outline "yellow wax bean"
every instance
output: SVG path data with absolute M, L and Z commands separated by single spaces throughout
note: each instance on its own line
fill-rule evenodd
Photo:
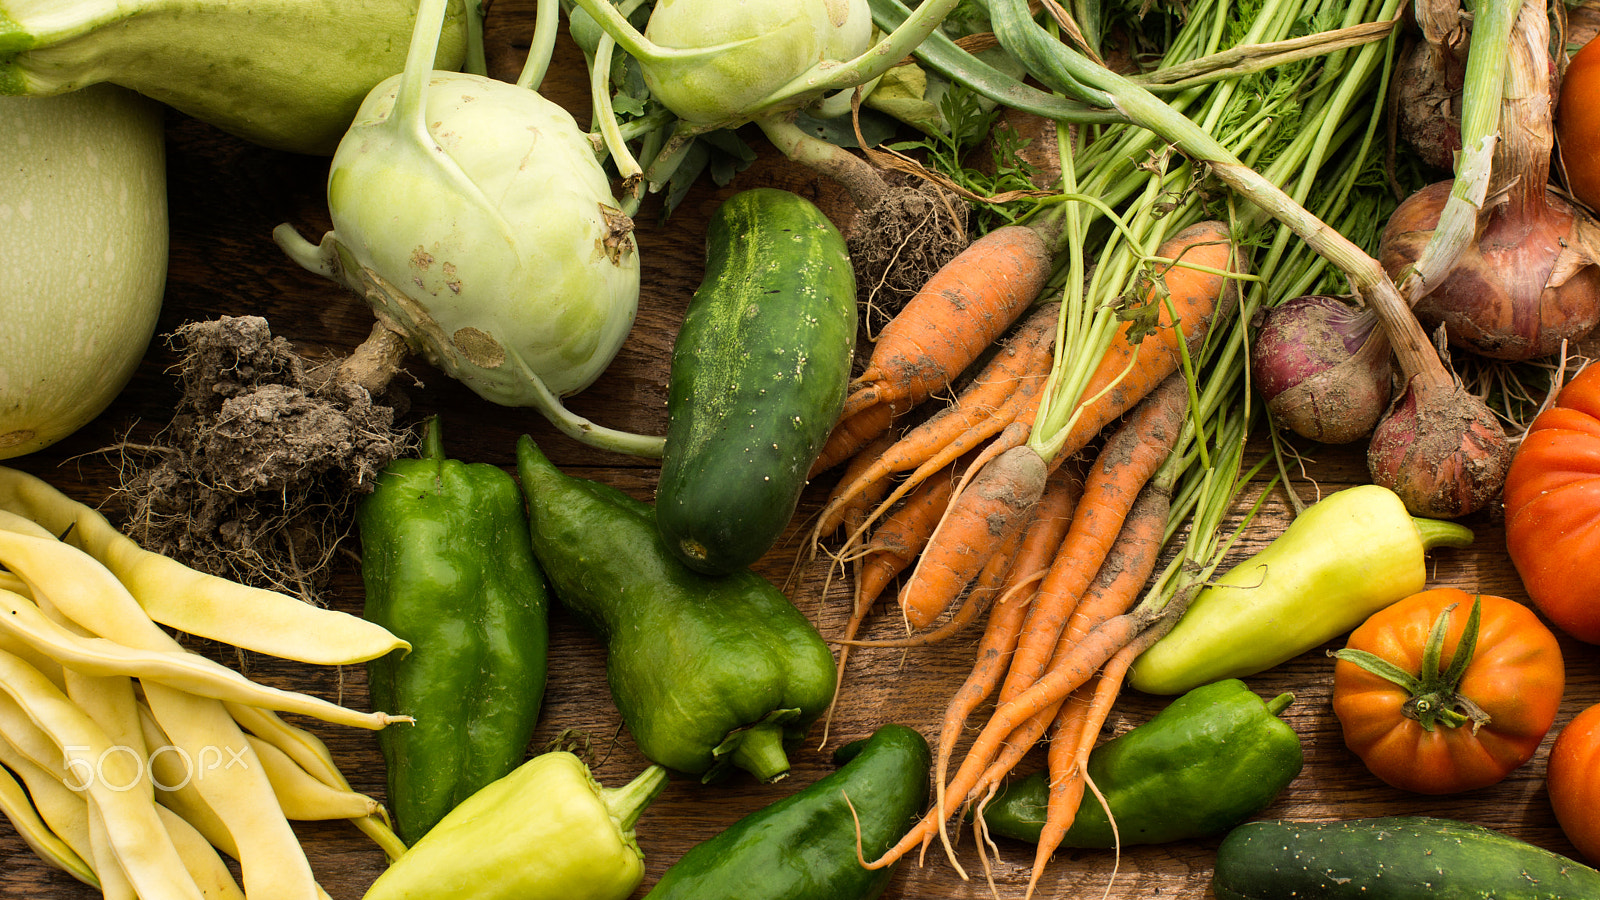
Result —
M 0 768 L 0 813 L 9 819 L 17 833 L 39 858 L 66 872 L 83 883 L 99 888 L 100 882 L 92 868 L 59 836 L 49 827 L 31 801 L 28 791 L 5 768 Z
M 139 900 L 137 891 L 118 857 L 103 817 L 98 809 L 91 804 L 88 808 L 91 838 L 92 858 L 101 883 L 102 900 Z
M 409 650 L 409 645 L 381 626 L 358 616 L 309 604 L 287 594 L 255 588 L 195 570 L 168 557 L 145 550 L 110 524 L 99 512 L 64 495 L 40 478 L 0 465 L 0 508 L 36 522 L 51 534 L 60 535 L 111 570 L 153 620 L 177 630 L 281 658 L 316 664 L 339 665 L 361 663 L 396 650 Z
M 210 843 L 224 853 L 236 859 L 240 856 L 238 847 L 222 819 L 208 804 L 194 783 L 195 761 L 178 748 L 174 747 L 147 707 L 141 705 L 140 712 L 145 741 L 151 752 L 149 763 L 151 780 L 156 790 L 157 802 L 187 821 Z
M 338 767 L 326 745 L 315 734 L 284 721 L 272 711 L 230 702 L 224 705 L 243 728 L 282 751 L 310 774 L 334 788 L 350 790 L 350 784 Z M 390 862 L 397 860 L 408 848 L 394 832 L 386 810 L 381 805 L 375 814 L 351 820 L 354 825 L 382 848 Z
M 158 806 L 157 810 L 189 872 L 208 900 L 245 900 L 245 895 L 226 864 L 218 854 L 216 849 L 200 832 L 175 812 L 163 806 Z
M 376 814 L 380 807 L 376 800 L 351 790 L 335 788 L 308 773 L 281 750 L 261 738 L 245 735 L 265 771 L 286 817 L 292 820 L 311 821 L 354 819 Z
M 0 651 L 7 652 L 19 657 L 50 679 L 53 684 L 64 693 L 67 689 L 63 669 L 59 662 L 39 652 L 32 646 L 6 630 L 0 628 Z
M 237 846 L 244 890 L 254 900 L 312 900 L 318 890 L 307 858 L 276 799 L 266 773 L 243 734 L 219 700 L 198 697 L 155 682 L 143 681 L 146 701 L 156 721 L 174 746 L 187 752 L 197 765 L 193 782 L 209 807 L 220 817 Z
M 170 642 L 172 650 L 140 650 L 104 638 L 82 637 L 50 618 L 36 605 L 11 592 L 0 590 L 0 630 L 13 636 L 76 673 L 92 676 L 127 676 L 160 683 L 201 696 L 242 702 L 311 716 L 333 723 L 369 729 L 380 729 L 396 719 L 381 712 L 362 713 L 307 694 L 280 689 L 256 683 L 233 670 Z
M 89 830 L 87 802 L 84 796 L 67 788 L 61 780 L 65 772 L 45 769 L 23 755 L 5 735 L 0 735 L 0 765 L 11 770 L 26 788 L 34 808 L 47 827 L 66 844 L 80 860 L 87 862 L 93 858 Z M 9 698 L 5 698 L 26 726 L 36 730 Z M 38 739 L 48 744 L 48 738 L 39 733 Z
M 139 793 L 120 789 L 143 777 L 143 770 L 125 754 L 117 751 L 103 731 L 45 677 L 17 657 L 0 652 L 0 688 L 55 745 L 53 751 L 32 759 L 43 767 L 62 759 L 69 774 L 80 774 L 90 801 L 91 835 L 95 815 L 101 816 L 117 862 L 129 881 L 142 895 L 180 900 L 201 900 L 200 891 L 188 874 L 158 817 L 154 804 Z M 103 885 L 107 877 L 103 869 L 98 869 Z

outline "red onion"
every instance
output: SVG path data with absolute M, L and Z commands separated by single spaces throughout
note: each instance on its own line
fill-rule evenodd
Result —
M 1309 295 L 1292 299 L 1260 314 L 1251 357 L 1251 376 L 1275 420 L 1304 437 L 1330 444 L 1350 443 L 1370 431 L 1384 411 L 1391 394 L 1391 357 L 1389 340 L 1371 309 L 1358 309 L 1335 296 Z

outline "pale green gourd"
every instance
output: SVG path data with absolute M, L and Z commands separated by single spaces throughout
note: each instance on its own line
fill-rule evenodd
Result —
M 416 0 L 0 0 L 0 95 L 50 96 L 103 82 L 125 86 L 256 143 L 280 149 L 325 155 L 333 151 L 366 94 L 379 82 L 402 69 L 416 14 Z M 476 26 L 477 0 L 453 0 L 435 66 L 455 70 L 468 62 L 469 34 Z
M 0 458 L 12 458 L 45 448 L 78 430 L 106 408 L 129 381 L 153 334 L 165 286 L 169 242 L 162 110 L 158 104 L 117 86 L 101 85 L 54 97 L 0 97 L 0 212 L 0 360 Z

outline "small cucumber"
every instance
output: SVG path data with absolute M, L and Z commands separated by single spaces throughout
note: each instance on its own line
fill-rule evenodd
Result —
M 1258 820 L 1233 829 L 1219 847 L 1213 882 L 1216 900 L 1343 900 L 1350 897 L 1371 900 L 1588 900 L 1600 897 L 1600 872 L 1542 848 L 1481 826 L 1440 818 L 1397 816 L 1322 823 Z
M 856 331 L 855 282 L 844 240 L 832 223 L 810 201 L 788 191 L 761 187 L 733 195 L 714 213 L 708 229 L 706 277 L 688 307 L 673 349 L 668 396 L 669 419 L 656 505 L 658 526 L 668 546 L 690 567 L 705 574 L 725 574 L 754 564 L 777 540 L 793 516 L 807 476 L 839 414 L 849 376 Z

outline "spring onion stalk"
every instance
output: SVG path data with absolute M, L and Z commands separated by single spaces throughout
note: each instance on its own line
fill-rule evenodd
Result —
M 559 398 L 588 387 L 608 366 L 631 329 L 638 303 L 639 261 L 630 220 L 620 209 L 588 137 L 567 112 L 532 89 L 470 73 L 441 72 L 431 67 L 447 0 L 423 0 L 404 72 L 374 87 L 332 159 L 327 192 L 333 230 L 314 246 L 285 225 L 274 231 L 281 248 L 302 265 L 345 285 L 367 299 L 383 328 L 401 336 L 409 348 L 484 398 L 505 406 L 534 407 L 568 436 L 595 447 L 644 457 L 659 457 L 663 438 L 606 429 L 567 410 Z M 521 80 L 536 85 L 547 61 L 532 53 Z
M 1373 308 L 1389 337 L 1402 369 L 1418 388 L 1453 389 L 1454 379 L 1428 340 L 1403 297 L 1376 259 L 1295 202 L 1282 188 L 1245 163 L 1210 132 L 1133 81 L 1099 65 L 1051 36 L 1030 17 L 1025 0 L 996 0 L 990 5 L 997 38 L 1036 78 L 1074 98 L 1121 113 L 1128 122 L 1150 129 L 1190 159 L 1202 164 L 1223 183 L 1279 221 L 1346 274 L 1353 290 Z
M 1474 242 L 1478 234 L 1479 218 L 1489 191 L 1500 123 L 1501 103 L 1504 96 L 1509 56 L 1505 48 L 1512 39 L 1514 26 L 1523 4 L 1520 0 L 1481 0 L 1473 4 L 1472 33 L 1464 81 L 1460 131 L 1463 144 L 1456 158 L 1456 170 L 1451 190 L 1428 244 L 1399 282 L 1400 292 L 1414 305 L 1435 286 L 1444 282 L 1460 256 Z

